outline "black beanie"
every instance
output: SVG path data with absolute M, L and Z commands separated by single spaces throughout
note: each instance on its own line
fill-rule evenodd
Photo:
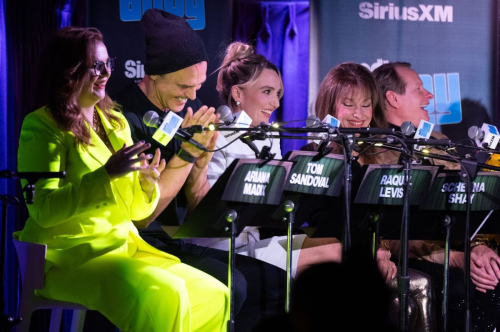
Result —
M 174 15 L 159 9 L 152 8 L 147 10 L 144 14 L 141 20 L 141 24 L 145 32 L 146 50 L 146 62 L 144 68 L 147 75 L 159 75 L 174 72 L 208 60 L 204 44 L 200 37 L 190 26 L 185 19 Z

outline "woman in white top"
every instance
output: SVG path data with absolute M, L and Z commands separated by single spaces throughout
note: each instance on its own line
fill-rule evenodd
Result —
M 222 99 L 231 109 L 233 113 L 244 110 L 252 120 L 253 126 L 268 122 L 271 115 L 280 105 L 280 100 L 283 94 L 283 85 L 280 73 L 276 66 L 267 60 L 264 56 L 256 54 L 253 47 L 240 42 L 235 42 L 229 45 L 218 75 L 217 89 Z M 293 277 L 302 270 L 313 264 L 330 261 L 340 261 L 341 255 L 341 244 L 336 238 L 322 238 L 312 239 L 303 234 L 293 236 L 292 273 Z M 286 270 L 286 236 L 276 237 L 260 240 L 259 230 L 255 227 L 246 227 L 237 238 L 235 244 L 237 253 L 254 257 L 275 265 Z M 235 158 L 255 158 L 255 152 L 239 139 L 220 151 L 215 152 L 208 166 L 208 178 L 211 187 Z M 212 239 L 191 239 L 192 242 L 219 249 L 228 250 L 228 239 L 224 238 Z M 267 139 L 263 141 L 253 141 L 260 152 L 265 144 L 270 147 L 275 159 L 281 159 L 280 140 Z M 221 134 L 217 143 L 217 149 L 227 144 Z

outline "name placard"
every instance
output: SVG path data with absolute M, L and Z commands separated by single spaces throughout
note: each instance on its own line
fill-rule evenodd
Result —
M 404 199 L 404 171 L 402 165 L 377 165 L 369 165 L 363 179 L 355 199 L 355 203 L 360 204 L 395 205 L 403 205 Z M 430 187 L 432 182 L 438 171 L 439 166 L 412 166 L 410 184 L 411 182 L 410 205 L 419 205 L 423 203 L 423 199 Z
M 427 198 L 421 209 L 430 210 L 466 211 L 466 205 L 467 201 L 466 192 L 466 187 L 465 183 L 460 176 L 458 172 L 448 172 L 444 173 L 439 173 L 434 181 Z M 481 211 L 496 210 L 500 208 L 500 172 L 479 172 L 472 184 L 472 192 L 470 199 L 472 203 L 471 207 L 471 211 Z
M 329 154 L 316 161 L 312 161 L 318 153 L 311 151 L 292 151 L 287 159 L 294 162 L 294 164 L 285 185 L 285 190 L 299 193 L 303 193 L 315 195 L 339 196 L 342 185 L 344 166 L 343 156 L 335 154 Z
M 223 195 L 222 200 L 228 201 L 257 204 L 262 204 L 277 205 L 280 203 L 286 179 L 292 166 L 292 162 L 273 160 L 266 162 L 256 159 L 240 159 L 236 165 L 234 170 L 230 177 Z

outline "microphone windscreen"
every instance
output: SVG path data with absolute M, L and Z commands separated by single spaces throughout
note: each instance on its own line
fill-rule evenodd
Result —
M 470 139 L 477 140 L 481 140 L 481 130 L 476 126 L 471 126 L 468 130 L 468 135 Z
M 222 105 L 217 108 L 216 113 L 220 115 L 220 120 L 221 120 L 227 125 L 230 123 L 232 123 L 234 119 L 231 109 L 227 106 L 226 105 Z
M 306 127 L 310 128 L 312 127 L 316 127 L 322 124 L 321 120 L 315 115 L 310 115 L 306 120 Z
M 408 136 L 412 136 L 415 132 L 416 131 L 415 127 L 413 123 L 409 121 L 406 121 L 401 124 L 401 131 L 403 135 Z
M 152 110 L 150 110 L 144 114 L 143 119 L 144 124 L 149 127 L 158 128 L 159 117 L 158 113 Z

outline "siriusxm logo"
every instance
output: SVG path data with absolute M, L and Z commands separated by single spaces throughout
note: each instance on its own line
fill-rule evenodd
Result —
M 418 7 L 409 7 L 401 6 L 403 7 L 395 6 L 392 2 L 385 6 L 381 5 L 377 2 L 372 3 L 370 2 L 362 2 L 359 6 L 359 16 L 363 19 L 397 20 L 412 21 L 446 22 L 453 22 L 453 6 L 429 5 L 419 4 Z
M 120 19 L 123 21 L 139 21 L 145 11 L 151 8 L 157 8 L 178 16 L 181 17 L 185 17 L 187 21 L 194 30 L 200 30 L 204 29 L 206 25 L 205 14 L 205 0 L 153 0 L 155 1 L 148 0 L 119 0 Z
M 165 121 L 163 125 L 163 128 L 162 128 L 164 132 L 173 136 L 177 130 L 177 128 L 180 126 L 179 121 L 180 123 L 179 117 L 172 117 L 169 122 Z
M 144 65 L 140 63 L 142 62 L 141 61 L 127 60 L 125 63 L 125 76 L 128 78 L 142 79 L 145 75 L 144 69 Z
M 429 132 L 430 133 L 432 125 L 430 124 L 432 123 L 425 122 L 422 127 L 419 131 L 418 134 L 423 137 L 428 137 Z
M 327 124 L 332 127 L 336 127 L 335 128 L 339 127 L 340 121 L 334 117 L 330 115 L 327 115 L 323 120 L 322 122 Z
M 496 127 L 497 126 L 489 125 L 488 126 L 489 130 L 491 134 L 495 135 L 499 135 L 499 133 Z

